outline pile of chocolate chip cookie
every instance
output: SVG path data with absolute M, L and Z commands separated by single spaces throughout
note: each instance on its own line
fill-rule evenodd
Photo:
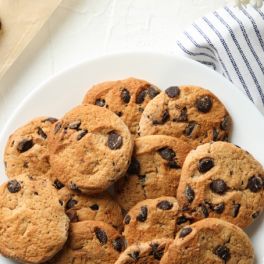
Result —
M 99 264 L 103 263 L 116 264 L 192 264 L 238 263 L 254 264 L 254 251 L 250 240 L 241 228 L 245 228 L 252 224 L 264 209 L 264 171 L 262 165 L 246 151 L 228 142 L 232 127 L 231 117 L 219 99 L 208 90 L 193 86 L 172 86 L 163 91 L 147 81 L 130 78 L 129 79 L 100 83 L 89 89 L 81 104 L 70 110 L 60 119 L 49 117 L 38 117 L 19 128 L 10 136 L 6 146 L 4 160 L 8 181 L 0 187 L 0 252 L 5 256 L 21 263 L 88 264 Z

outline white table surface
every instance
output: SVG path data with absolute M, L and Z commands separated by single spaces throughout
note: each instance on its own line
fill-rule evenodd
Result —
M 55 12 L 47 23 L 0 82 L 0 128 L 2 128 L 14 110 L 27 94 L 53 75 L 62 70 L 87 59 L 109 53 L 121 51 L 149 50 L 170 53 L 175 53 L 175 36 L 185 27 L 201 16 L 208 12 L 224 5 L 225 0 L 64 0 L 62 4 Z

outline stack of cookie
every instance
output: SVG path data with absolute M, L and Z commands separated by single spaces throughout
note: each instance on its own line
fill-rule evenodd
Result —
M 0 251 L 4 256 L 14 259 L 20 263 L 91 264 L 107 263 L 112 264 L 140 263 L 144 264 L 235 263 L 252 264 L 254 260 L 254 251 L 249 239 L 242 229 L 252 224 L 264 209 L 264 171 L 262 165 L 247 152 L 228 142 L 232 124 L 231 118 L 224 106 L 210 91 L 194 86 L 170 87 L 163 91 L 146 81 L 130 78 L 129 79 L 98 84 L 91 88 L 85 96 L 82 104 L 71 110 L 58 120 L 50 117 L 38 117 L 17 130 L 10 136 L 6 146 L 4 159 L 6 171 L 9 180 L 0 187 Z

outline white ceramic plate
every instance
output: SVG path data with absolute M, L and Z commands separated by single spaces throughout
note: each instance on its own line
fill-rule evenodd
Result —
M 82 63 L 63 72 L 52 78 L 30 93 L 17 109 L 4 128 L 0 137 L 0 149 L 2 158 L 5 144 L 9 134 L 22 124 L 37 116 L 42 115 L 60 117 L 67 111 L 81 102 L 85 93 L 90 86 L 96 83 L 108 80 L 123 79 L 131 76 L 145 79 L 155 84 L 164 89 L 172 85 L 190 84 L 203 86 L 216 94 L 225 105 L 233 118 L 234 124 L 231 141 L 251 152 L 264 166 L 264 118 L 251 102 L 233 85 L 221 76 L 204 66 L 193 61 L 175 56 L 149 53 L 124 53 L 103 57 Z M 255 250 L 257 257 L 257 264 L 264 264 L 264 252 L 263 248 L 264 240 L 264 219 L 263 214 L 252 227 L 247 231 L 253 241 Z M 0 257 L 0 264 L 13 263 L 13 262 Z M 3 163 L 1 161 L 0 168 L 1 175 L 5 175 Z M 1 176 L 0 182 L 6 181 L 6 176 Z

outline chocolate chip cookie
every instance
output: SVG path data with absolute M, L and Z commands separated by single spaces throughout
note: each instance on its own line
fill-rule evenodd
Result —
M 107 82 L 101 83 L 94 86 L 88 91 L 84 98 L 83 103 L 86 104 L 93 104 L 97 105 L 101 107 L 106 107 L 117 115 L 123 120 L 130 130 L 131 134 L 135 135 L 138 129 L 138 125 L 141 115 L 149 101 L 150 101 L 156 96 L 160 93 L 160 90 L 155 86 L 146 81 L 133 78 L 127 78 L 129 79 Z
M 66 113 L 64 117 L 55 124 L 54 128 L 51 132 L 51 140 L 49 141 L 51 170 L 53 175 L 56 175 L 58 180 L 63 184 L 73 190 L 91 194 L 99 193 L 103 191 L 125 174 L 129 164 L 132 153 L 133 143 L 131 135 L 127 127 L 122 120 L 109 110 L 93 105 L 81 105 Z
M 0 252 L 5 256 L 23 263 L 41 263 L 46 261 L 53 257 L 63 246 L 67 240 L 69 220 L 64 211 L 64 207 L 60 204 L 58 195 L 56 190 L 48 179 L 42 179 L 37 176 L 34 178 L 25 174 L 16 177 L 3 184 L 0 188 Z
M 254 264 L 254 251 L 249 238 L 240 228 L 228 222 L 212 218 L 202 220 L 180 230 L 177 235 L 175 241 L 171 244 L 161 260 L 160 264 L 189 264 L 193 263 L 200 264 L 221 264 L 226 263 L 235 264 L 239 263 L 248 264 Z
M 139 125 L 139 132 L 140 136 L 161 134 L 177 137 L 191 143 L 195 147 L 200 144 L 212 141 L 227 141 L 231 127 L 231 118 L 224 106 L 215 95 L 214 95 L 209 91 L 199 87 L 191 86 L 182 86 L 180 87 L 174 86 L 168 88 L 157 96 L 148 104 L 143 113 Z
M 50 169 L 49 158 L 49 154 L 47 144 L 49 133 L 53 124 L 58 120 L 51 117 L 39 117 L 29 122 L 23 126 L 19 128 L 10 136 L 5 149 L 4 158 L 6 173 L 9 178 L 12 178 L 23 173 L 28 173 L 32 175 L 43 175 L 47 173 Z
M 150 241 L 156 239 L 165 238 L 169 238 L 174 239 L 175 234 L 182 224 L 188 224 L 189 219 L 183 219 L 176 198 L 172 197 L 164 197 L 166 196 L 155 199 L 148 199 L 140 202 L 133 207 L 127 214 L 124 218 L 124 225 L 125 225 L 123 234 L 126 238 L 129 245 L 140 242 L 145 242 Z
M 71 223 L 70 227 L 69 238 L 67 243 L 65 247 L 52 262 L 54 264 L 73 264 L 77 263 L 86 264 L 99 264 L 104 263 L 113 264 L 118 258 L 120 254 L 125 248 L 125 242 L 123 238 L 114 228 L 107 224 L 103 222 L 97 221 L 81 221 L 83 222 Z
M 163 238 L 165 239 L 161 239 L 150 241 L 148 242 L 135 244 L 129 247 L 122 253 L 118 259 L 115 264 L 131 264 L 135 263 L 140 264 L 159 264 L 161 259 L 171 243 L 173 242 L 173 240 Z
M 182 171 L 182 175 L 177 193 L 177 197 L 181 208 L 196 220 L 209 217 L 221 218 L 239 226 L 243 228 L 249 226 L 259 214 L 263 211 L 264 203 L 264 171 L 262 165 L 253 158 L 249 153 L 230 143 L 224 142 L 216 142 L 202 145 L 190 152 L 185 161 Z
M 123 216 L 122 211 L 120 207 L 116 201 L 106 192 L 97 195 L 89 196 L 76 192 L 70 190 L 65 187 L 58 190 L 60 198 L 64 205 L 66 213 L 71 221 L 72 222 L 76 222 L 88 220 L 102 221 L 111 225 L 115 228 L 121 231 L 123 227 Z M 58 184 L 54 184 L 58 189 Z
M 144 199 L 155 198 L 162 196 L 176 196 L 176 192 L 181 174 L 181 169 L 186 156 L 191 149 L 191 145 L 179 139 L 173 137 L 161 135 L 153 135 L 137 138 L 135 142 L 134 152 L 130 166 L 128 170 L 127 176 L 119 180 L 116 185 L 116 198 L 120 205 L 126 210 L 128 210 L 138 202 L 144 200 Z

